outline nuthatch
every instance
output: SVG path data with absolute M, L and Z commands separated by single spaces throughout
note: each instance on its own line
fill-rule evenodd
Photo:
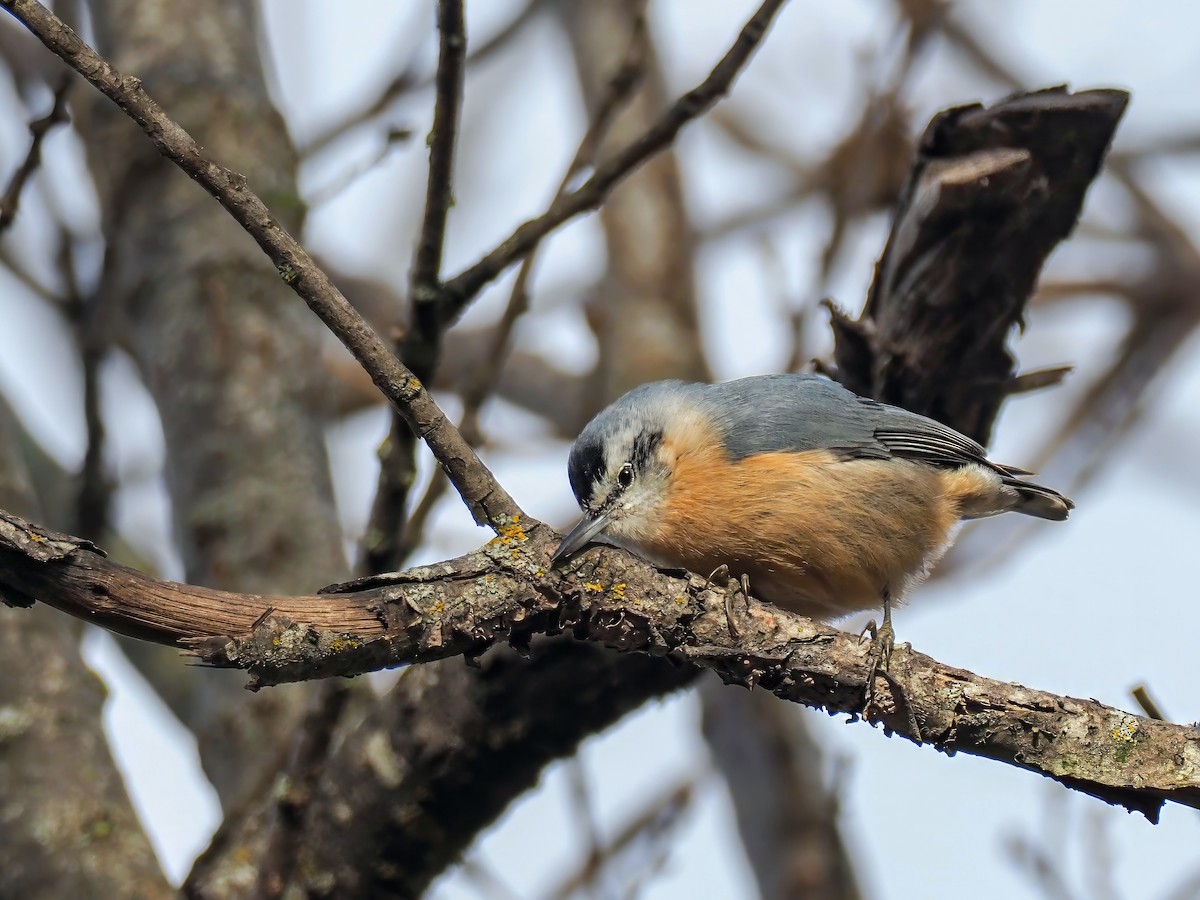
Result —
M 1013 511 L 1049 520 L 1065 520 L 1074 504 L 1056 491 L 1021 479 L 1032 473 L 989 461 L 981 445 L 933 419 L 856 395 L 831 380 L 811 375 L 782 374 L 746 378 L 717 385 L 665 381 L 643 385 L 614 402 L 587 425 L 571 449 L 568 468 L 571 487 L 585 515 L 556 551 L 555 565 L 600 536 L 657 564 L 705 574 L 723 569 L 746 580 L 757 597 L 804 616 L 826 619 L 884 604 L 885 654 L 890 654 L 890 605 L 918 583 L 949 546 L 958 522 Z

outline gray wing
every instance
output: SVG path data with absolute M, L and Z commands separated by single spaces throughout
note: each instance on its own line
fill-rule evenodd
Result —
M 814 375 L 782 374 L 747 378 L 708 387 L 703 404 L 723 431 L 725 442 L 735 460 L 762 452 L 828 449 L 848 459 L 870 459 L 909 458 L 939 467 L 954 468 L 977 462 L 1008 476 L 1029 473 L 990 462 L 982 445 L 933 419 L 858 396 L 834 381 Z

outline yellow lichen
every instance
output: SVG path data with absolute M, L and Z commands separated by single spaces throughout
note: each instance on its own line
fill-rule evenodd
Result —
M 1132 718 L 1126 718 L 1114 727 L 1111 732 L 1112 739 L 1116 745 L 1114 749 L 1114 757 L 1119 764 L 1123 765 L 1128 762 L 1135 746 L 1144 738 L 1138 733 L 1139 729 L 1137 721 Z
M 350 650 L 356 649 L 362 646 L 362 641 L 352 636 L 340 636 L 331 640 L 329 644 L 329 650 L 333 653 L 339 653 Z
M 612 586 L 611 590 L 615 599 L 623 601 L 626 584 L 624 583 L 617 583 Z
M 588 582 L 583 585 L 584 589 L 590 592 L 597 593 L 602 593 L 604 589 L 602 584 L 599 582 Z
M 528 540 L 528 536 L 524 529 L 517 522 L 520 517 L 513 517 L 512 523 L 499 527 L 497 535 L 489 542 L 488 546 L 505 545 L 516 543 L 523 543 Z M 514 551 L 513 558 L 517 558 L 518 554 Z
M 1136 735 L 1138 728 L 1137 721 L 1131 718 L 1123 721 L 1113 728 L 1111 734 L 1113 741 L 1129 742 L 1133 740 Z

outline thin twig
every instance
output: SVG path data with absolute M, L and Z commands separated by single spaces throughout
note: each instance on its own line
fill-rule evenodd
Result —
M 67 75 L 54 92 L 52 108 L 47 115 L 30 123 L 31 142 L 25 159 L 14 173 L 0 201 L 0 234 L 10 227 L 18 212 L 21 195 L 26 184 L 41 164 L 41 150 L 45 138 L 55 125 L 69 122 L 69 116 L 66 110 L 67 96 L 74 81 L 73 76 Z
M 110 348 L 111 334 L 106 318 L 102 298 L 95 293 L 85 297 L 81 291 L 73 260 L 72 238 L 66 228 L 60 228 L 59 267 L 67 287 L 65 310 L 72 326 L 81 361 L 83 384 L 83 407 L 87 444 L 80 473 L 78 493 L 76 499 L 76 523 L 81 534 L 99 540 L 106 530 L 113 486 L 104 469 L 104 452 L 106 441 L 106 430 L 101 408 L 99 376 L 101 364 Z
M 557 188 L 551 205 L 559 203 L 578 174 L 593 163 L 599 147 L 616 116 L 631 100 L 644 75 L 647 46 L 647 33 L 643 7 L 634 18 L 629 46 L 624 59 L 606 86 L 596 112 Z M 469 441 L 476 447 L 483 436 L 479 433 L 478 417 L 483 405 L 494 390 L 511 347 L 511 337 L 517 321 L 529 308 L 528 284 L 541 239 L 537 239 L 530 248 L 520 267 L 504 311 L 494 331 L 490 351 L 485 357 L 486 363 L 475 370 L 474 376 L 463 391 L 464 411 L 459 427 Z
M 302 157 L 308 158 L 322 151 L 351 130 L 380 116 L 395 102 L 411 92 L 427 87 L 437 77 L 424 73 L 417 73 L 413 64 L 409 64 L 404 70 L 395 76 L 367 106 L 350 112 L 347 116 L 331 124 L 298 149 Z M 547 4 L 548 0 L 532 0 L 499 31 L 485 41 L 476 45 L 466 59 L 468 66 L 485 61 L 507 45 Z
M 434 377 L 441 354 L 443 327 L 435 310 L 448 214 L 453 201 L 453 162 L 462 98 L 466 34 L 462 0 L 438 0 L 439 54 L 424 215 L 410 276 L 410 322 L 407 331 L 397 341 L 397 350 L 419 379 L 429 381 Z M 420 536 L 406 522 L 411 492 L 416 475 L 418 435 L 401 417 L 393 415 L 388 439 L 381 450 L 378 484 L 362 549 L 361 568 L 368 574 L 400 568 Z M 425 516 L 432 508 L 435 497 L 426 505 Z
M 0 6 L 8 10 L 50 49 L 120 107 L 132 119 L 139 124 L 160 153 L 180 167 L 214 197 L 264 250 L 287 285 L 297 292 L 370 374 L 374 383 L 430 447 L 478 523 L 500 527 L 522 511 L 445 416 L 413 373 L 398 359 L 302 247 L 276 220 L 260 198 L 249 189 L 245 177 L 206 157 L 195 140 L 149 97 L 136 77 L 121 75 L 60 19 L 35 0 L 0 0 Z
M 0 243 L 0 264 L 25 288 L 31 293 L 52 308 L 58 308 L 63 302 L 64 298 L 52 288 L 41 283 L 28 268 L 28 260 L 19 258 L 18 254 L 14 253 L 10 243 Z
M 595 856 L 586 860 L 582 866 L 546 895 L 553 900 L 565 900 L 578 895 L 581 890 L 590 885 L 596 888 L 598 878 L 603 875 L 605 869 L 612 866 L 639 843 L 665 843 L 665 839 L 678 824 L 694 798 L 697 786 L 696 778 L 688 778 L 667 790 L 651 801 L 620 830 L 609 844 L 599 849 Z M 631 873 L 622 871 L 627 878 Z
M 462 873 L 468 879 L 473 882 L 480 892 L 480 896 L 489 900 L 519 900 L 520 895 L 511 889 L 498 873 L 476 856 L 470 856 L 463 859 L 460 864 Z
M 453 202 L 453 167 L 463 90 L 466 38 L 463 0 L 439 0 L 437 17 L 440 41 L 433 122 L 429 140 L 429 167 L 423 223 L 413 262 L 410 279 L 412 301 L 417 310 L 436 298 L 449 210 Z M 423 317 L 417 312 L 418 321 Z
M 1131 692 L 1134 699 L 1148 717 L 1161 721 L 1168 721 L 1161 708 L 1150 694 L 1148 688 L 1144 685 L 1138 685 Z
M 550 206 L 546 213 L 519 226 L 508 238 L 473 265 L 445 283 L 441 292 L 438 312 L 445 322 L 454 322 L 482 288 L 528 252 L 545 236 L 576 215 L 599 207 L 614 187 L 646 160 L 669 146 L 684 126 L 705 112 L 728 93 L 734 81 L 762 41 L 775 16 L 787 0 L 766 0 L 746 24 L 727 53 L 701 84 L 678 99 L 648 131 L 599 166 L 585 183 Z
M 584 887 L 589 888 L 589 893 L 597 897 L 605 897 L 610 893 L 604 890 L 604 872 L 605 852 L 595 808 L 582 758 L 577 755 L 568 760 L 566 768 L 573 802 L 572 806 L 580 838 L 585 841 L 586 853 L 585 858 L 574 881 L 573 888 L 567 895 L 573 894 Z
M 430 482 L 421 498 L 403 524 L 403 534 L 394 547 L 395 558 L 400 561 L 406 560 L 423 539 L 428 522 L 438 503 L 445 494 L 448 482 L 443 472 L 439 469 L 433 473 Z M 473 446 L 478 446 L 476 436 L 460 424 L 460 430 Z
M 387 129 L 382 144 L 371 157 L 356 164 L 336 176 L 327 183 L 307 193 L 306 202 L 310 209 L 321 206 L 335 199 L 365 175 L 375 170 L 397 146 L 411 139 L 413 133 L 406 128 L 395 127 Z

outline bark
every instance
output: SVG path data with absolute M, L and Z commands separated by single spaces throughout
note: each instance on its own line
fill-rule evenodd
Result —
M 943 111 L 930 122 L 923 135 L 862 315 L 856 321 L 835 313 L 833 320 L 838 376 L 851 390 L 937 418 L 986 445 L 999 407 L 1009 394 L 1021 388 L 1005 338 L 1020 324 L 1045 258 L 1075 227 L 1087 189 L 1097 174 L 1130 96 L 1122 90 L 1098 90 L 1070 93 L 1063 87 L 1016 95 L 986 108 L 979 104 Z
M 100 720 L 106 691 L 84 664 L 79 653 L 80 625 L 41 608 L 19 615 L 14 611 L 0 612 L 0 896 L 28 898 L 87 897 L 158 898 L 173 894 L 128 798 L 108 747 Z M 20 446 L 18 423 L 6 403 L 0 398 L 0 504 L 35 513 L 39 507 Z
M 872 666 L 870 645 L 860 638 L 748 599 L 735 584 L 722 590 L 702 576 L 662 571 L 611 547 L 587 550 L 565 573 L 547 569 L 559 536 L 537 523 L 510 533 L 459 559 L 334 586 L 324 595 L 327 605 L 343 600 L 356 617 L 366 608 L 379 617 L 368 631 L 318 626 L 271 612 L 315 604 L 319 598 L 269 598 L 264 614 L 241 634 L 212 634 L 202 605 L 151 635 L 147 621 L 138 622 L 148 638 L 189 648 L 204 663 L 248 670 L 253 688 L 312 678 L 359 674 L 405 663 L 423 663 L 460 655 L 477 658 L 494 645 L 527 646 L 536 635 L 562 633 L 617 649 L 712 668 L 727 682 L 765 688 L 781 698 L 882 724 L 885 730 L 948 753 L 966 753 L 1000 761 L 1050 777 L 1063 785 L 1142 813 L 1155 822 L 1166 800 L 1200 809 L 1200 730 L 1133 715 L 1089 700 L 1079 700 L 993 680 L 939 662 L 905 647 L 896 649 L 888 672 L 877 675 L 869 711 L 863 709 Z M 175 586 L 104 560 L 89 542 L 57 534 L 6 514 L 0 517 L 0 589 L 11 603 L 38 599 L 74 614 L 103 614 L 109 621 L 135 619 L 144 611 L 188 602 L 222 604 L 234 597 Z
M 482 658 L 480 668 L 470 668 L 453 659 L 408 670 L 388 701 L 379 703 L 345 741 L 321 783 L 310 815 L 293 883 L 309 897 L 419 896 L 433 878 L 456 861 L 483 827 L 495 820 L 513 799 L 534 786 L 547 762 L 572 754 L 584 738 L 611 725 L 645 701 L 647 692 L 638 676 L 660 693 L 689 684 L 695 672 L 648 656 L 629 656 L 618 667 L 601 647 L 560 638 L 535 640 L 529 657 L 499 647 Z
M 102 201 L 108 250 L 101 294 L 157 403 L 167 446 L 167 474 L 178 540 L 189 581 L 252 591 L 274 587 L 302 591 L 345 569 L 324 446 L 322 390 L 310 363 L 319 346 L 319 325 L 295 303 L 271 266 L 236 225 L 155 149 L 126 117 L 93 92 L 94 102 L 77 117 Z M 138 74 L 206 146 L 274 201 L 281 224 L 298 229 L 303 212 L 295 192 L 294 159 L 284 124 L 271 104 L 261 69 L 252 2 L 226 0 L 186 9 L 175 3 L 116 0 L 97 7 L 98 32 L 110 36 L 112 60 Z M 128 654 L 197 737 L 204 767 L 226 806 L 269 776 L 303 707 L 303 688 L 270 697 L 249 697 L 234 678 L 196 679 L 175 655 L 127 644 Z

